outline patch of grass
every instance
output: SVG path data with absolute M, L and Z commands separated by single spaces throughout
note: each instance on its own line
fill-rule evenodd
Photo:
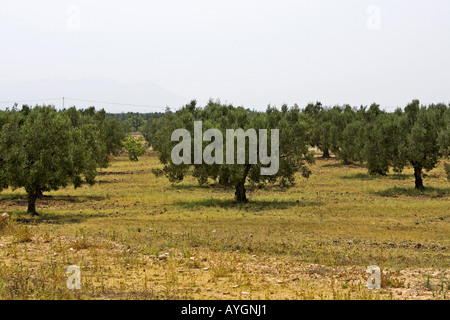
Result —
M 76 291 L 69 291 L 66 286 L 67 277 L 63 268 L 59 265 L 53 264 L 41 266 L 32 270 L 24 266 L 20 262 L 11 266 L 7 266 L 0 262 L 0 299 L 14 300 L 43 299 L 48 300 L 77 299 L 79 296 Z
M 10 193 L 6 194 L 4 193 L 0 193 L 0 204 L 3 200 L 4 201 L 16 200 L 24 198 L 25 200 L 26 194 L 16 193 Z
M 24 243 L 32 241 L 33 234 L 32 227 L 17 222 L 13 220 L 10 220 L 4 225 L 0 228 L 1 233 L 0 234 L 0 235 L 11 236 L 16 243 Z
M 372 179 L 361 166 L 343 166 L 336 158 L 319 161 L 311 166 L 312 174 L 309 179 L 296 175 L 297 185 L 290 189 L 282 189 L 277 186 L 266 188 L 247 186 L 249 204 L 234 203 L 234 190 L 213 185 L 199 186 L 194 177 L 188 176 L 181 184 L 173 186 L 164 178 L 156 179 L 151 170 L 161 168 L 157 156 L 142 156 L 139 162 L 131 162 L 125 157 L 118 157 L 99 179 L 104 182 L 91 187 L 69 188 L 49 193 L 36 202 L 40 217 L 32 217 L 26 213 L 25 190 L 4 190 L 0 195 L 0 212 L 14 213 L 12 222 L 18 228 L 6 227 L 0 230 L 0 298 L 31 299 L 264 299 L 440 299 L 448 297 L 450 232 L 449 189 L 443 163 L 426 177 L 425 184 L 433 188 L 415 191 L 412 168 L 406 168 L 404 174 Z M 380 265 L 385 276 L 382 291 L 368 291 L 365 286 L 367 265 Z M 72 292 L 67 290 L 65 268 L 71 265 L 80 265 L 82 274 L 82 291 Z M 425 287 L 423 274 L 430 274 L 430 290 Z
M 196 209 L 204 207 L 209 208 L 220 208 L 224 209 L 252 211 L 271 210 L 284 210 L 293 207 L 316 206 L 320 204 L 318 202 L 308 201 L 291 200 L 287 201 L 273 200 L 272 201 L 266 200 L 257 200 L 259 199 L 252 200 L 247 203 L 238 203 L 231 199 L 222 199 L 210 198 L 202 200 L 194 201 L 182 201 L 174 202 L 174 205 L 180 206 L 187 209 Z

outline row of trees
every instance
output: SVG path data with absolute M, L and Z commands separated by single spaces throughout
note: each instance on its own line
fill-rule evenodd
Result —
M 307 165 L 315 160 L 310 146 L 320 149 L 325 157 L 335 154 L 346 164 L 358 162 L 364 163 L 371 174 L 387 174 L 390 169 L 400 173 L 408 164 L 414 168 L 416 188 L 423 188 L 423 171 L 434 169 L 440 159 L 450 156 L 450 108 L 444 104 L 421 106 L 418 100 L 413 100 L 404 110 L 398 109 L 392 113 L 382 111 L 377 104 L 357 109 L 349 106 L 326 108 L 319 103 L 310 104 L 302 110 L 296 105 L 290 108 L 285 105 L 279 110 L 269 106 L 264 113 L 211 101 L 202 109 L 194 101 L 175 112 L 168 110 L 162 115 L 149 116 L 139 128 L 148 144 L 157 152 L 164 166 L 163 170 L 153 170 L 157 174 L 164 174 L 172 183 L 181 182 L 189 172 L 202 184 L 211 179 L 222 185 L 234 186 L 236 201 L 247 202 L 245 183 L 249 182 L 260 186 L 277 183 L 285 187 L 293 186 L 297 171 L 307 178 L 311 174 Z M 108 167 L 110 155 L 118 155 L 125 147 L 131 160 L 135 160 L 146 150 L 139 136 L 130 136 L 126 139 L 126 128 L 122 121 L 133 122 L 138 115 L 130 114 L 125 120 L 106 114 L 104 110 L 96 111 L 93 107 L 79 111 L 75 107 L 58 111 L 54 107 L 46 106 L 31 108 L 24 106 L 20 110 L 16 107 L 10 110 L 0 111 L 0 191 L 5 188 L 25 188 L 28 195 L 28 213 L 36 214 L 36 199 L 44 192 L 71 185 L 78 187 L 84 183 L 93 184 L 99 168 Z M 268 129 L 268 150 L 271 150 L 271 129 L 279 129 L 280 146 L 279 153 L 279 170 L 274 176 L 261 175 L 261 168 L 266 167 L 268 163 L 249 163 L 249 142 L 244 146 L 246 159 L 244 164 L 172 164 L 171 153 L 177 143 L 170 140 L 174 130 L 184 128 L 193 134 L 194 121 L 203 121 L 203 132 L 209 129 L 219 129 L 225 137 L 226 129 L 256 129 Z M 203 150 L 212 142 L 203 142 Z
M 24 106 L 20 111 L 16 106 L 12 110 L 0 111 L 0 190 L 10 187 L 14 189 L 24 187 L 28 195 L 28 212 L 36 216 L 36 200 L 44 192 L 58 189 L 72 184 L 76 188 L 85 183 L 94 184 L 98 168 L 108 167 L 110 154 L 117 155 L 122 151 L 125 133 L 117 119 L 106 117 L 105 110 L 97 111 L 93 108 L 78 111 L 75 107 L 58 111 L 54 107 L 46 106 L 31 108 Z
M 220 184 L 234 186 L 236 199 L 240 202 L 248 201 L 245 192 L 245 182 L 262 184 L 279 182 L 283 186 L 291 186 L 294 182 L 294 174 L 300 170 L 305 177 L 309 175 L 308 163 L 313 162 L 313 157 L 309 149 L 310 145 L 323 151 L 323 157 L 330 157 L 331 152 L 339 157 L 344 164 L 364 163 L 370 174 L 386 175 L 390 169 L 400 173 L 408 164 L 414 168 L 415 188 L 423 188 L 423 171 L 435 168 L 440 159 L 450 155 L 450 108 L 444 104 L 421 106 L 418 100 L 414 100 L 403 109 L 398 109 L 392 113 L 384 112 L 376 103 L 368 107 L 353 108 L 349 106 L 323 107 L 320 103 L 310 104 L 302 110 L 296 105 L 291 108 L 285 105 L 280 110 L 270 107 L 264 113 L 211 101 L 203 108 L 199 108 L 194 100 L 177 112 L 167 110 L 163 117 L 148 122 L 144 136 L 147 141 L 159 155 L 159 159 L 165 165 L 162 171 L 155 170 L 156 175 L 163 174 L 173 183 L 183 180 L 188 171 L 192 170 L 199 183 L 204 184 L 209 179 L 215 180 Z M 188 129 L 193 134 L 193 121 L 203 121 L 203 131 L 213 128 L 219 129 L 224 135 L 226 129 L 280 129 L 280 170 L 276 176 L 261 176 L 260 171 L 262 164 L 249 164 L 247 155 L 247 163 L 242 165 L 214 164 L 174 165 L 171 161 L 171 151 L 178 142 L 171 142 L 171 134 L 175 129 L 182 128 Z M 211 142 L 204 142 L 203 149 Z M 248 156 L 249 146 L 247 142 L 246 152 Z
M 143 113 L 127 112 L 129 113 L 111 114 L 107 114 L 108 117 L 118 120 L 122 125 L 126 133 L 144 132 L 147 131 L 150 124 L 152 120 L 160 118 L 165 114 L 159 112 L 149 113 Z
M 450 156 L 450 108 L 444 104 L 421 106 L 418 100 L 414 100 L 403 109 L 398 109 L 394 112 L 390 113 L 380 110 L 379 106 L 374 104 L 368 108 L 362 107 L 358 109 L 354 109 L 349 106 L 328 108 L 323 108 L 320 103 L 310 104 L 303 110 L 310 120 L 311 126 L 311 145 L 316 147 L 323 152 L 323 157 L 329 157 L 331 152 L 337 155 L 346 164 L 358 162 L 366 164 L 369 173 L 373 174 L 386 175 L 391 168 L 396 172 L 401 172 L 408 164 L 414 168 L 415 184 L 416 188 L 423 188 L 423 171 L 435 168 L 441 158 Z

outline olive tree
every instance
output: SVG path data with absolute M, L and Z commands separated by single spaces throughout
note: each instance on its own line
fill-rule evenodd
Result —
M 406 132 L 406 139 L 403 145 L 405 158 L 414 167 L 415 185 L 416 188 L 424 188 L 422 176 L 423 176 L 423 170 L 429 171 L 436 167 L 440 159 L 443 155 L 443 149 L 439 143 L 439 136 L 444 126 L 448 127 L 448 120 L 444 116 L 447 111 L 447 106 L 442 104 L 436 105 L 430 105 L 429 107 L 421 106 L 418 100 L 415 100 L 406 107 L 402 129 Z
M 350 105 L 346 105 L 342 107 L 336 106 L 329 110 L 329 114 L 330 142 L 330 150 L 342 160 L 344 164 L 350 164 L 355 161 L 360 160 L 358 147 L 361 145 L 357 138 L 360 131 L 360 122 L 357 120 L 356 115 Z
M 304 112 L 308 117 L 309 122 L 310 126 L 310 145 L 317 148 L 323 152 L 322 158 L 330 158 L 330 151 L 332 142 L 331 139 L 331 127 L 332 125 L 330 120 L 331 114 L 330 109 L 324 108 L 320 102 L 313 104 L 308 104 L 304 110 Z
M 405 132 L 402 128 L 401 123 L 401 119 L 395 114 L 383 113 L 378 115 L 374 121 L 366 124 L 364 135 L 364 143 L 363 154 L 369 173 L 373 174 L 386 175 L 389 171 L 392 166 L 395 172 L 401 172 L 406 162 L 406 156 L 404 148 L 406 137 Z
M 415 100 L 406 106 L 404 112 L 397 110 L 393 113 L 378 112 L 378 111 L 367 114 L 363 136 L 364 141 L 363 156 L 370 173 L 386 174 L 392 166 L 394 171 L 401 172 L 408 163 L 414 168 L 415 187 L 419 189 L 424 188 L 423 181 L 423 170 L 429 171 L 436 167 L 441 157 L 445 156 L 446 144 L 446 129 L 449 125 L 448 107 L 442 104 L 426 106 L 420 106 L 419 100 Z
M 139 161 L 138 157 L 142 156 L 145 152 L 146 151 L 144 139 L 140 136 L 138 136 L 128 135 L 127 139 L 123 142 L 123 145 L 128 154 L 129 160 L 132 161 Z
M 133 131 L 133 132 L 137 132 L 141 130 L 141 128 L 145 123 L 146 122 L 142 116 L 138 114 L 133 116 L 127 120 L 127 123 L 129 126 Z
M 28 196 L 28 212 L 36 216 L 36 198 L 44 191 L 56 190 L 71 184 L 75 187 L 79 187 L 84 182 L 91 184 L 95 183 L 98 167 L 107 167 L 108 163 L 105 143 L 101 138 L 100 129 L 91 116 L 79 112 L 74 109 L 59 111 L 50 106 L 32 108 L 24 107 L 20 111 L 15 108 L 0 113 L 0 188 L 24 188 Z
M 310 172 L 306 164 L 314 160 L 313 155 L 308 149 L 309 137 L 308 139 L 309 128 L 305 118 L 297 107 L 290 108 L 283 106 L 280 110 L 270 107 L 263 113 L 210 101 L 206 107 L 202 108 L 197 107 L 196 101 L 192 102 L 176 112 L 168 110 L 162 118 L 152 122 L 150 133 L 153 149 L 158 153 L 160 161 L 164 166 L 161 172 L 154 173 L 163 173 L 173 184 L 182 181 L 186 175 L 190 173 L 197 179 L 200 184 L 205 184 L 210 179 L 215 181 L 221 185 L 233 186 L 235 190 L 235 198 L 237 202 L 247 202 L 246 186 L 248 182 L 262 186 L 277 183 L 287 188 L 295 183 L 294 173 L 301 172 L 303 176 L 308 177 Z M 183 129 L 187 132 L 189 141 L 187 147 L 183 149 L 183 157 L 196 158 L 196 148 L 201 148 L 203 155 L 209 155 L 215 162 L 201 161 L 173 163 L 172 154 L 180 144 L 180 140 L 172 141 L 172 135 L 176 129 Z M 266 158 L 276 156 L 278 168 L 272 175 L 265 174 L 265 170 L 269 164 Z M 201 145 L 195 145 L 190 138 L 195 136 L 196 124 L 201 121 L 202 125 L 200 133 Z M 226 157 L 223 148 L 212 148 L 213 142 L 226 136 L 226 142 L 221 145 L 227 148 Z M 240 132 L 245 142 L 240 144 L 237 136 L 231 136 L 229 132 Z M 262 136 L 257 139 L 252 138 L 258 133 L 267 132 Z M 229 157 L 228 149 L 232 145 L 233 154 Z M 274 152 L 276 143 L 279 142 L 279 149 Z M 262 154 L 261 149 L 266 146 L 266 154 Z M 244 155 L 239 162 L 239 154 Z M 279 141 L 275 138 L 278 132 Z

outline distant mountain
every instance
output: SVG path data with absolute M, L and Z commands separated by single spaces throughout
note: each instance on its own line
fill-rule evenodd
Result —
M 105 108 L 106 111 L 115 113 L 132 111 L 137 112 L 149 112 L 164 111 L 166 106 L 176 109 L 187 102 L 182 97 L 163 88 L 150 81 L 135 83 L 137 84 L 124 84 L 107 78 L 98 76 L 100 77 L 89 77 L 72 80 L 62 77 L 56 77 L 48 78 L 16 84 L 0 84 L 0 102 L 19 101 L 24 101 L 30 99 L 47 99 L 58 98 L 58 100 L 44 102 L 48 104 L 53 104 L 57 107 L 62 107 L 62 97 L 65 97 L 65 107 L 74 106 L 82 108 L 88 107 L 93 105 L 99 108 Z M 41 101 L 30 101 L 26 104 L 34 105 L 44 103 Z M 0 103 L 0 109 L 13 105 L 10 103 Z M 95 102 L 71 100 L 71 99 L 91 100 Z M 97 102 L 101 102 L 120 103 L 118 104 L 98 103 Z

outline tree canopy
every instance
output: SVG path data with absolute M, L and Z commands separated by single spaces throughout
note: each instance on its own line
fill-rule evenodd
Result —
M 314 150 L 310 147 L 321 149 L 324 158 L 334 154 L 342 160 L 343 164 L 360 163 L 365 165 L 370 174 L 386 175 L 390 170 L 401 173 L 407 165 L 413 167 L 416 188 L 424 188 L 423 180 L 424 172 L 434 169 L 441 159 L 450 157 L 450 107 L 444 104 L 421 105 L 418 100 L 414 100 L 403 109 L 398 108 L 393 112 L 382 111 L 377 104 L 357 108 L 348 106 L 323 107 L 320 102 L 308 104 L 302 111 L 297 105 L 290 107 L 284 105 L 279 109 L 269 106 L 264 113 L 211 101 L 203 109 L 194 101 L 174 112 L 169 109 L 163 114 L 158 113 L 141 115 L 132 113 L 115 115 L 108 115 L 104 110 L 96 111 L 94 107 L 78 110 L 74 107 L 58 111 L 53 106 L 17 107 L 0 112 L 0 190 L 7 188 L 24 188 L 28 196 L 28 212 L 36 214 L 36 199 L 45 192 L 72 185 L 76 188 L 84 183 L 94 184 L 98 169 L 109 165 L 110 155 L 119 155 L 125 147 L 131 160 L 137 160 L 146 150 L 141 136 L 130 136 L 126 139 L 127 125 L 133 127 L 133 131 L 140 130 L 148 145 L 156 151 L 163 166 L 163 170 L 154 170 L 154 174 L 163 174 L 173 183 L 181 182 L 187 175 L 193 175 L 201 185 L 213 180 L 221 185 L 234 187 L 236 201 L 247 202 L 246 185 L 251 184 L 261 187 L 270 184 L 278 184 L 284 188 L 294 185 L 296 173 L 300 172 L 305 178 L 311 174 L 307 164 L 314 162 Z M 445 163 L 445 170 L 450 177 L 449 165 Z M 173 160 L 174 155 L 179 157 L 178 161 Z
M 423 188 L 423 170 L 429 171 L 436 167 L 442 157 L 448 157 L 450 153 L 450 112 L 448 106 L 444 104 L 421 106 L 419 100 L 414 100 L 403 109 L 398 109 L 390 113 L 381 110 L 378 104 L 372 104 L 369 108 L 361 107 L 358 111 L 347 106 L 343 107 L 323 108 L 320 103 L 310 104 L 304 109 L 304 113 L 309 117 L 312 128 L 311 135 L 311 145 L 323 151 L 325 157 L 329 156 L 329 150 L 341 158 L 344 164 L 355 162 L 365 163 L 369 173 L 374 174 L 386 175 L 391 168 L 396 172 L 402 172 L 406 165 L 410 165 L 414 168 L 415 188 Z
M 52 106 L 39 106 L 32 108 L 25 106 L 20 110 L 16 108 L 0 112 L 0 188 L 12 187 L 13 189 L 23 187 L 28 195 L 28 212 L 36 215 L 36 199 L 42 192 L 55 190 L 72 184 L 75 188 L 80 187 L 83 183 L 94 184 L 98 168 L 105 167 L 109 165 L 109 153 L 117 151 L 116 146 L 119 142 L 113 139 L 121 139 L 119 134 L 113 138 L 107 135 L 107 127 L 113 124 L 105 120 L 104 111 L 97 112 L 92 108 L 84 110 L 78 110 L 74 108 L 58 111 Z
M 203 108 L 198 107 L 196 101 L 192 102 L 176 112 L 167 111 L 161 119 L 153 121 L 149 133 L 153 149 L 158 153 L 160 161 L 164 164 L 163 173 L 173 184 L 182 181 L 187 174 L 191 172 L 200 184 L 204 184 L 210 179 L 222 185 L 235 187 L 235 199 L 239 202 L 247 202 L 245 185 L 249 182 L 255 184 L 261 185 L 277 183 L 285 187 L 292 186 L 295 180 L 294 174 L 300 171 L 305 177 L 309 177 L 310 172 L 306 164 L 313 162 L 313 155 L 308 148 L 310 129 L 305 117 L 300 111 L 298 107 L 289 108 L 285 105 L 279 110 L 269 107 L 265 113 L 256 112 L 240 107 L 235 107 L 211 101 Z M 247 134 L 263 129 L 267 130 L 266 140 L 262 142 L 259 140 L 256 145 L 251 143 L 251 139 L 247 136 L 246 143 L 240 147 L 234 148 L 235 160 L 239 152 L 245 151 L 245 162 L 231 164 L 224 160 L 224 153 L 219 155 L 215 149 L 212 156 L 220 159 L 219 163 L 208 164 L 204 162 L 193 164 L 174 164 L 171 158 L 173 149 L 177 145 L 177 141 L 171 141 L 171 136 L 174 131 L 180 128 L 187 129 L 190 134 L 194 136 L 194 125 L 195 121 L 202 121 L 202 138 L 209 129 L 218 129 L 225 137 L 228 130 L 234 129 L 236 133 L 240 129 Z M 267 149 L 271 151 L 272 143 L 272 129 L 279 129 L 279 170 L 273 175 L 262 175 L 267 164 L 259 158 L 256 162 L 250 160 L 251 151 L 260 150 L 261 143 L 268 143 Z M 212 141 L 212 137 L 205 137 L 202 142 L 202 150 L 211 151 L 208 147 Z M 190 148 L 191 158 L 195 157 L 195 145 Z

